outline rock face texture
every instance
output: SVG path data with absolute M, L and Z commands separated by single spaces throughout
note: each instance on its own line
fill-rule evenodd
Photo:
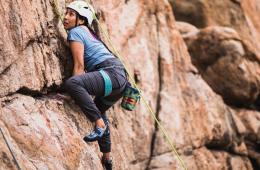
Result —
M 208 83 L 217 93 L 221 94 L 226 102 L 230 102 L 232 104 L 248 106 L 255 103 L 259 95 L 260 89 L 260 62 L 252 49 L 246 44 L 242 40 L 236 31 L 227 27 L 209 27 L 202 29 L 199 33 L 188 36 L 185 38 L 194 64 L 196 65 L 203 77 Z
M 123 60 L 130 72 L 136 79 L 138 85 L 160 122 L 164 126 L 176 148 L 188 169 L 200 170 L 215 169 L 241 169 L 248 170 L 260 168 L 259 153 L 260 119 L 256 104 L 259 99 L 259 62 L 257 46 L 248 35 L 230 28 L 216 27 L 211 27 L 200 30 L 194 26 L 205 27 L 205 19 L 201 25 L 190 26 L 184 23 L 176 23 L 170 3 L 165 0 L 130 0 L 126 1 L 112 0 L 91 2 L 100 14 L 101 20 L 118 51 L 124 56 Z M 82 137 L 94 127 L 92 125 L 74 102 L 55 99 L 57 92 L 63 92 L 62 83 L 68 77 L 71 64 L 70 55 L 66 42 L 66 33 L 63 29 L 57 11 L 62 11 L 68 1 L 46 1 L 12 0 L 10 1 L 0 1 L 0 12 L 3 17 L 1 21 L 0 60 L 0 126 L 22 169 L 34 170 L 39 169 L 64 169 L 69 170 L 102 169 L 100 154 L 97 143 L 84 143 Z M 139 103 L 136 110 L 132 112 L 122 110 L 119 102 L 107 112 L 111 123 L 112 143 L 112 156 L 114 160 L 114 169 L 118 170 L 127 169 L 131 170 L 142 169 L 183 169 L 168 145 L 158 126 L 153 119 L 143 102 Z M 0 134 L 0 169 L 9 170 L 17 168 L 4 140 Z M 247 21 L 251 20 L 250 30 L 255 30 L 256 36 L 259 30 L 258 26 L 258 18 L 253 15 L 254 10 L 248 10 Z M 249 110 L 243 105 L 239 108 L 227 105 L 222 99 L 235 103 L 247 102 L 254 105 L 254 110 Z M 226 64 L 232 72 L 228 72 L 233 79 L 227 79 L 218 74 Z M 256 5 L 256 1 L 245 2 L 235 1 L 235 4 L 242 4 L 247 9 Z M 208 44 L 214 46 L 213 50 L 204 47 Z M 178 29 L 186 27 L 181 36 Z M 225 95 L 229 86 L 233 86 L 227 93 L 228 100 Z M 235 20 L 242 25 L 244 20 Z M 234 13 L 234 16 L 240 17 L 240 13 Z M 214 3 L 212 1 L 199 1 L 199 3 L 206 2 Z M 240 5 L 236 8 L 242 9 Z
M 246 0 L 236 1 L 212 1 L 200 0 L 188 1 L 170 0 L 174 14 L 177 20 L 177 27 L 185 41 L 193 63 L 196 67 L 204 79 L 216 93 L 220 94 L 226 103 L 239 108 L 246 108 L 259 111 L 259 82 L 260 77 L 259 70 L 260 66 L 259 59 L 259 32 L 259 13 L 259 1 L 250 1 Z M 239 116 L 246 128 L 242 135 L 245 141 L 248 150 L 248 154 L 252 162 L 255 169 L 259 169 L 259 128 L 257 128 L 259 123 L 259 112 L 246 110 L 240 111 L 240 109 L 235 114 Z M 252 133 L 252 126 L 255 130 Z M 197 10 L 201 11 L 198 15 Z
M 1 79 L 0 86 L 0 96 L 2 97 L 9 94 L 17 92 L 19 90 L 24 90 L 41 91 L 55 85 L 60 85 L 62 81 L 63 64 L 61 63 L 63 56 L 61 55 L 65 49 L 62 45 L 62 42 L 58 40 L 61 35 L 61 30 L 64 32 L 57 23 L 58 19 L 53 12 L 53 8 L 49 0 L 44 3 L 40 1 L 1 1 L 1 7 L 0 11 L 4 18 L 1 21 L 1 37 L 0 44 L 1 48 L 0 53 L 1 57 L 0 72 L 1 73 L 0 78 Z
M 172 5 L 176 20 L 185 21 L 200 28 L 203 28 L 209 26 L 224 26 L 233 28 L 239 33 L 242 38 L 253 44 L 255 51 L 259 53 L 260 46 L 258 42 L 259 42 L 260 38 L 259 30 L 260 26 L 259 24 L 260 16 L 259 17 L 260 9 L 260 5 L 259 0 L 210 0 L 212 1 L 206 0 L 168 0 Z

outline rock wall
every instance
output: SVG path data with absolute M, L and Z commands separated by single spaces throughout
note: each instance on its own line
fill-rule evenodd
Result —
M 260 16 L 259 18 L 260 9 L 260 5 L 259 0 L 211 0 L 213 1 L 205 0 L 168 0 L 172 5 L 176 19 L 181 21 L 185 21 L 200 28 L 203 28 L 209 26 L 224 26 L 233 28 L 239 33 L 242 38 L 252 44 L 255 49 L 255 52 L 259 53 L 260 46 L 259 45 L 260 36 L 259 35 L 259 24 Z
M 238 1 L 215 1 L 197 0 L 189 1 L 169 0 L 172 6 L 177 20 L 181 21 L 176 24 L 185 41 L 193 63 L 196 67 L 204 79 L 216 93 L 220 94 L 226 103 L 232 106 L 236 111 L 234 113 L 240 117 L 246 128 L 243 137 L 247 146 L 249 156 L 255 169 L 259 169 L 259 132 L 258 128 L 259 118 L 257 118 L 259 114 L 259 87 L 260 78 L 259 70 L 260 66 L 259 59 L 259 43 L 257 43 L 259 39 L 259 1 L 250 1 L 246 0 Z M 255 132 L 251 133 L 252 125 L 257 127 Z M 197 10 L 201 11 L 198 16 Z M 243 110 L 241 114 L 240 108 Z
M 112 41 L 123 56 L 123 60 L 132 75 L 134 75 L 143 94 L 155 112 L 162 125 L 166 128 L 170 136 L 188 169 L 242 169 L 249 170 L 259 166 L 256 145 L 259 140 L 259 111 L 240 110 L 226 105 L 220 95 L 216 94 L 201 76 L 200 69 L 195 67 L 189 54 L 188 49 L 179 31 L 169 2 L 165 0 L 132 0 L 124 1 L 110 0 L 106 1 L 98 0 L 92 3 L 101 16 L 102 24 L 106 26 Z M 9 142 L 22 169 L 32 170 L 37 169 L 103 169 L 99 159 L 100 153 L 96 143 L 84 143 L 82 137 L 92 129 L 92 125 L 73 101 L 56 100 L 56 92 L 63 92 L 62 83 L 69 75 L 70 56 L 66 42 L 66 33 L 63 29 L 54 5 L 54 1 L 24 0 L 12 1 L 0 1 L 0 13 L 4 16 L 1 21 L 0 76 L 0 95 L 1 99 L 0 112 L 0 126 Z M 129 112 L 121 109 L 119 101 L 108 113 L 111 122 L 112 142 L 112 155 L 114 159 L 114 169 L 182 169 L 176 158 L 172 153 L 160 131 L 143 102 L 139 103 L 135 111 Z M 15 163 L 1 135 L 0 138 L 0 169 L 16 169 Z M 58 4 L 58 10 L 63 11 L 66 2 L 61 0 Z M 252 140 L 244 140 L 251 135 Z M 248 142 L 252 143 L 250 151 Z M 249 116 L 248 112 L 254 112 Z

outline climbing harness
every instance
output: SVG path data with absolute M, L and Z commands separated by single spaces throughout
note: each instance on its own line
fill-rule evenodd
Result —
M 11 148 L 3 132 L 1 127 L 0 126 L 0 130 L 4 140 L 13 158 L 18 170 L 21 170 L 20 166 Z
M 105 91 L 104 95 L 105 97 L 111 94 L 112 90 L 112 83 L 110 78 L 108 74 L 102 69 L 98 71 L 101 73 L 101 74 L 104 80 L 105 84 Z
M 181 166 L 184 170 L 187 170 L 187 168 L 184 162 L 178 153 L 176 149 L 176 147 L 171 140 L 166 130 L 161 124 L 150 106 L 145 98 L 142 94 L 143 93 L 138 93 L 140 94 L 140 97 L 144 103 L 146 107 L 155 121 L 158 125 L 159 128 L 165 137 L 167 142 L 169 145 L 171 149 L 177 158 Z M 97 17 L 94 11 L 92 11 L 94 20 L 96 20 L 101 31 L 104 35 L 106 39 L 110 45 L 114 54 L 115 54 L 122 63 L 126 71 L 129 76 L 130 80 L 134 87 L 132 87 L 136 89 L 140 92 L 140 91 L 134 79 L 131 75 L 126 66 L 122 60 L 122 58 L 118 51 L 115 48 L 111 41 L 107 32 L 105 31 L 97 18 Z M 54 0 L 55 9 L 59 9 L 57 7 L 57 0 Z M 57 14 L 61 19 L 61 16 L 59 12 L 57 10 Z M 89 0 L 86 0 L 87 3 L 90 4 Z M 130 106 L 129 108 L 131 108 Z

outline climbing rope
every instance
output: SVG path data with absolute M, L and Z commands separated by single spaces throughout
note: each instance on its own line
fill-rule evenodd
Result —
M 140 93 L 141 99 L 144 103 L 146 107 L 149 111 L 153 118 L 156 122 L 157 123 L 159 128 L 162 132 L 165 137 L 166 137 L 166 141 L 167 141 L 170 147 L 175 154 L 175 155 L 179 161 L 181 165 L 184 170 L 187 170 L 187 166 L 186 168 L 184 161 L 181 158 L 177 151 L 175 146 L 171 141 L 169 136 L 166 130 L 161 124 L 156 116 L 154 112 L 148 103 L 146 99 L 143 95 L 144 94 Z M 109 37 L 107 32 L 105 31 L 104 30 L 102 26 L 96 17 L 96 15 L 94 15 L 101 30 L 101 31 L 105 36 L 105 37 L 109 43 L 111 47 L 113 52 L 119 59 L 122 63 L 125 68 L 126 71 L 129 76 L 131 82 L 135 87 L 137 89 L 140 91 L 133 77 L 128 70 L 128 69 L 122 60 L 122 58 L 118 51 L 115 49 Z
M 21 170 L 20 166 L 11 148 L 2 130 L 0 126 L 0 130 L 4 140 L 12 156 L 14 160 L 18 170 Z
M 181 166 L 184 170 L 187 170 L 187 168 L 184 162 L 178 153 L 176 149 L 176 147 L 171 140 L 166 130 L 161 124 L 156 116 L 154 112 L 148 103 L 145 97 L 144 97 L 141 92 L 141 99 L 144 103 L 146 107 L 155 121 L 158 125 L 159 128 L 165 137 L 167 142 L 169 145 L 169 146 L 177 158 Z M 110 39 L 107 31 L 103 28 L 96 15 L 94 11 L 93 12 L 92 10 L 94 19 L 96 20 L 101 31 L 105 37 L 107 41 L 112 49 L 112 51 L 118 58 L 122 63 L 125 68 L 126 71 L 129 76 L 131 82 L 134 86 L 134 87 L 140 91 L 133 77 L 128 70 L 128 69 L 122 60 L 122 58 L 120 54 L 115 48 Z M 54 0 L 54 8 L 57 9 L 58 9 L 57 4 L 57 0 Z M 60 15 L 59 11 L 56 11 L 56 13 L 62 21 L 61 15 Z M 90 4 L 90 0 L 84 0 L 89 4 Z

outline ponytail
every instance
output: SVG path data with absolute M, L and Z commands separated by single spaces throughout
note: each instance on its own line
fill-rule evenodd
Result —
M 85 23 L 84 21 L 84 24 L 90 31 L 94 37 L 98 40 L 107 48 L 109 52 L 115 56 L 117 58 L 118 58 L 117 55 L 114 54 L 108 47 L 101 38 L 101 34 L 99 28 L 98 23 L 95 18 L 92 22 L 92 23 L 91 27 L 88 23 L 88 21 L 85 17 L 81 18 L 84 19 Z M 79 17 L 81 17 L 80 15 Z

